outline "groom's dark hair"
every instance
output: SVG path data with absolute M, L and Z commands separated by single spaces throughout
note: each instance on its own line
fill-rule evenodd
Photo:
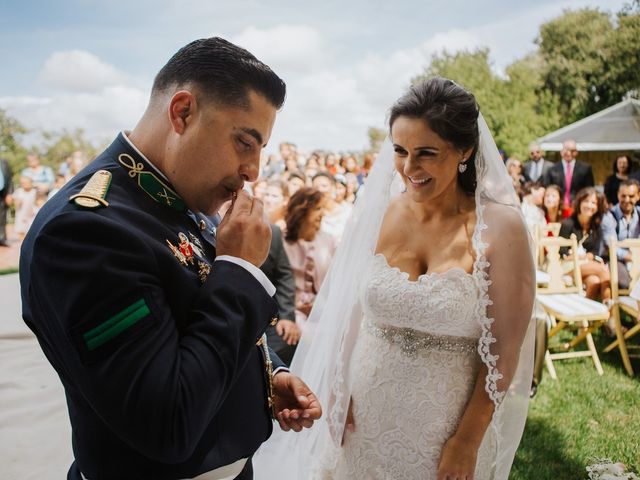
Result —
M 264 96 L 277 110 L 285 103 L 286 85 L 271 69 L 246 50 L 218 37 L 194 40 L 180 49 L 156 75 L 152 89 L 152 97 L 171 88 L 178 88 L 195 85 L 201 94 L 220 105 L 247 108 L 249 104 L 248 92 L 252 90 Z
M 389 118 L 389 126 L 390 130 L 397 117 L 403 116 L 425 120 L 433 131 L 446 141 L 451 142 L 457 149 L 466 150 L 473 148 L 472 153 L 466 162 L 467 168 L 464 172 L 458 173 L 458 182 L 465 192 L 470 195 L 475 193 L 476 185 L 476 179 L 475 156 L 478 148 L 479 134 L 477 121 L 479 113 L 477 102 L 472 94 L 451 80 L 440 77 L 435 77 L 419 82 L 412 86 L 391 108 Z

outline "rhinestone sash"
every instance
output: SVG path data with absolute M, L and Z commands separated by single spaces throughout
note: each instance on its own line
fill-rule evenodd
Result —
M 477 351 L 477 339 L 466 337 L 443 335 L 436 335 L 408 328 L 404 328 L 386 325 L 377 325 L 370 322 L 365 322 L 365 328 L 375 336 L 394 344 L 399 345 L 403 353 L 409 356 L 414 356 L 422 351 L 429 350 L 435 350 L 459 353 L 472 353 Z

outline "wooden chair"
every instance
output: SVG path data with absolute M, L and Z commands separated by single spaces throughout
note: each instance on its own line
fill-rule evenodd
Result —
M 635 350 L 640 349 L 640 345 L 630 345 L 626 342 L 640 332 L 640 328 L 638 302 L 629 296 L 629 293 L 637 283 L 640 277 L 640 239 L 627 239 L 622 241 L 612 238 L 610 244 L 610 262 L 612 297 L 614 304 L 613 314 L 616 335 L 616 339 L 604 349 L 605 354 L 618 347 L 627 374 L 633 377 L 634 373 L 630 358 L 640 358 L 640 354 L 636 353 L 630 354 L 629 350 Z M 617 248 L 625 248 L 630 250 L 632 266 L 630 273 L 631 281 L 629 289 L 620 289 L 618 283 L 618 273 Z M 636 321 L 636 325 L 624 334 L 621 323 L 621 310 L 627 313 Z
M 580 357 L 591 357 L 599 375 L 604 374 L 593 339 L 592 334 L 601 324 L 609 318 L 609 309 L 601 303 L 586 298 L 583 292 L 580 266 L 576 255 L 572 254 L 572 285 L 567 284 L 565 272 L 560 257 L 560 248 L 569 247 L 571 252 L 577 252 L 577 242 L 574 234 L 570 239 L 559 237 L 547 237 L 539 239 L 540 245 L 547 253 L 547 272 L 550 280 L 546 286 L 537 286 L 537 299 L 544 310 L 550 317 L 552 327 L 549 332 L 549 340 L 571 326 L 578 326 L 577 334 L 568 342 L 562 345 L 562 352 L 556 353 L 546 352 L 545 361 L 551 377 L 557 380 L 557 375 L 552 361 Z M 587 350 L 574 350 L 581 342 L 586 342 Z
M 539 271 L 542 269 L 545 261 L 545 250 L 543 246 L 541 246 L 539 240 L 542 238 L 548 238 L 550 233 L 554 237 L 558 237 L 560 231 L 561 225 L 560 223 L 551 223 L 544 225 L 535 225 L 534 230 L 532 233 L 534 241 L 535 263 Z

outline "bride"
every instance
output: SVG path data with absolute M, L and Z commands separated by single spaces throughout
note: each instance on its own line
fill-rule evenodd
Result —
M 295 436 L 278 431 L 257 453 L 254 462 L 257 479 L 493 479 L 506 480 L 524 427 L 533 358 L 532 308 L 534 296 L 534 273 L 527 232 L 511 182 L 472 94 L 450 80 L 435 77 L 414 86 L 392 106 L 389 118 L 390 140 L 382 149 L 334 259 L 328 278 L 319 294 L 291 368 L 315 390 L 327 414 L 314 428 Z M 299 413 L 284 411 L 284 417 Z

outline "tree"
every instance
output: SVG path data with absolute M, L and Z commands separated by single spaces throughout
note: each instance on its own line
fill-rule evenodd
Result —
M 376 127 L 369 127 L 368 132 L 369 141 L 370 147 L 370 151 L 375 152 L 379 151 L 387 135 L 387 131 Z
M 7 115 L 6 110 L 0 109 L 0 157 L 6 158 L 9 162 L 13 171 L 17 175 L 26 164 L 25 159 L 27 150 L 20 142 L 19 138 L 23 135 L 27 133 L 27 129 L 17 120 Z
M 86 154 L 88 158 L 94 157 L 98 152 L 91 142 L 85 138 L 84 129 L 77 129 L 70 132 L 65 129 L 60 132 L 43 132 L 42 135 L 44 140 L 44 144 L 39 152 L 42 159 L 42 163 L 50 166 L 57 170 L 57 167 L 69 157 L 74 151 L 81 151 Z
M 607 103 L 615 104 L 623 98 L 628 97 L 640 98 L 640 0 L 635 0 L 635 6 L 628 6 L 618 13 L 617 18 L 618 25 L 610 34 L 605 45 L 605 49 L 608 60 L 608 68 L 605 76 L 606 82 L 610 87 L 611 98 L 607 99 Z

